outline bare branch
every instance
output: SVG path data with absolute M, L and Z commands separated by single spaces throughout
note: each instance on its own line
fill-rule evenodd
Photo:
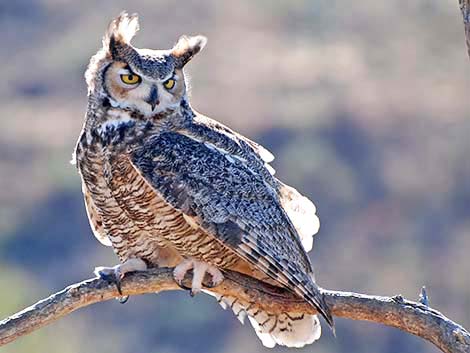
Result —
M 459 0 L 459 3 L 463 18 L 464 27 L 466 39 L 467 49 L 469 57 L 470 57 L 470 0 Z
M 419 303 L 408 301 L 399 296 L 393 297 L 383 297 L 344 292 L 325 290 L 325 298 L 335 316 L 357 320 L 371 321 L 391 326 L 421 337 L 431 342 L 446 353 L 470 353 L 470 335 L 464 328 L 453 322 L 437 311 Z M 40 328 L 82 307 L 114 298 L 118 296 L 115 286 L 100 279 L 94 278 L 72 285 L 49 297 L 0 322 L 0 346 L 15 340 L 20 337 Z M 234 272 L 225 272 L 226 278 L 221 285 L 211 290 L 221 295 L 237 297 L 242 300 L 255 301 L 265 310 L 275 313 L 283 311 L 311 313 L 316 313 L 312 307 L 289 292 Z M 134 295 L 180 289 L 173 279 L 172 269 L 165 268 L 126 275 L 121 286 L 125 295 Z

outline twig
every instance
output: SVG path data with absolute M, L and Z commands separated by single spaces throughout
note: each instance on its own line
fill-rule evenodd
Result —
M 459 0 L 459 3 L 463 18 L 466 39 L 467 49 L 467 51 L 470 58 L 470 0 Z
M 429 306 L 429 298 L 427 293 L 426 288 L 425 286 L 422 286 L 419 296 L 419 303 L 420 303 L 426 306 Z
M 390 297 L 373 296 L 354 293 L 325 290 L 325 298 L 335 316 L 357 320 L 365 320 L 392 326 L 430 341 L 446 353 L 470 353 L 470 334 L 461 326 L 453 322 L 437 311 L 419 303 L 405 300 L 402 296 Z M 49 297 L 0 322 L 0 346 L 15 340 L 20 337 L 52 322 L 82 307 L 114 298 L 118 296 L 115 286 L 100 279 L 94 278 L 72 285 Z M 275 313 L 283 311 L 311 313 L 316 313 L 312 307 L 289 292 L 234 272 L 225 272 L 225 279 L 221 285 L 211 290 L 221 295 L 232 296 L 248 301 L 256 301 L 265 310 Z M 164 268 L 126 275 L 121 285 L 125 295 L 134 295 L 180 289 L 173 279 L 171 269 Z

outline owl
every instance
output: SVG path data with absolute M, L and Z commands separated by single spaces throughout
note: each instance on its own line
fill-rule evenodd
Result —
M 265 148 L 218 122 L 195 111 L 189 101 L 184 67 L 207 44 L 204 36 L 182 36 L 170 50 L 139 49 L 130 44 L 139 27 L 137 15 L 122 13 L 110 23 L 103 39 L 103 46 L 91 59 L 85 76 L 88 87 L 88 103 L 84 124 L 74 152 L 74 160 L 81 178 L 86 208 L 93 233 L 102 244 L 112 247 L 121 263 L 112 267 L 97 267 L 95 273 L 120 287 L 120 281 L 126 273 L 146 270 L 153 267 L 174 267 L 174 278 L 179 284 L 190 269 L 193 273 L 190 291 L 194 294 L 202 290 L 216 297 L 223 307 L 230 307 L 241 321 L 248 318 L 265 347 L 280 345 L 300 347 L 319 339 L 321 328 L 318 316 L 294 312 L 272 313 L 262 310 L 257 303 L 243 302 L 236 298 L 218 296 L 201 283 L 207 272 L 214 287 L 222 282 L 224 270 L 235 271 L 291 291 L 317 309 L 333 329 L 333 319 L 320 289 L 315 283 L 312 265 L 306 252 L 312 248 L 313 235 L 318 231 L 319 223 L 313 203 L 293 188 L 278 180 L 269 164 L 275 157 Z

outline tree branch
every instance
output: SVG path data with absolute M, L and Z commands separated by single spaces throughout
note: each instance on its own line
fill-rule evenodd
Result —
M 419 303 L 406 300 L 401 296 L 389 297 L 372 296 L 354 293 L 325 290 L 325 298 L 334 316 L 358 320 L 372 321 L 394 327 L 423 338 L 431 342 L 445 353 L 470 353 L 470 334 L 462 327 L 447 318 L 439 312 Z M 20 337 L 40 328 L 82 307 L 114 298 L 118 296 L 115 286 L 100 279 L 94 278 L 72 285 L 48 297 L 0 322 L 0 346 L 15 340 Z M 311 306 L 288 291 L 272 286 L 240 274 L 228 271 L 222 284 L 210 290 L 221 295 L 237 297 L 241 300 L 256 301 L 262 309 L 275 313 L 283 311 L 311 313 L 316 313 Z M 121 286 L 125 295 L 133 295 L 181 289 L 172 278 L 172 269 L 162 268 L 139 273 L 127 274 Z
M 463 18 L 464 27 L 466 39 L 467 49 L 469 57 L 470 57 L 470 0 L 459 0 L 459 3 Z

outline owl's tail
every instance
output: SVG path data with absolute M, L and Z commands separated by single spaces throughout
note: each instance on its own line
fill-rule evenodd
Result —
M 312 343 L 321 337 L 321 326 L 317 315 L 311 315 L 299 313 L 291 313 L 287 312 L 274 315 L 256 308 L 254 304 L 244 303 L 233 297 L 221 296 L 217 294 L 207 291 L 208 294 L 215 297 L 220 304 L 224 309 L 231 308 L 235 315 L 242 324 L 247 317 L 264 346 L 272 349 L 276 344 L 289 347 L 295 347 L 299 348 Z

